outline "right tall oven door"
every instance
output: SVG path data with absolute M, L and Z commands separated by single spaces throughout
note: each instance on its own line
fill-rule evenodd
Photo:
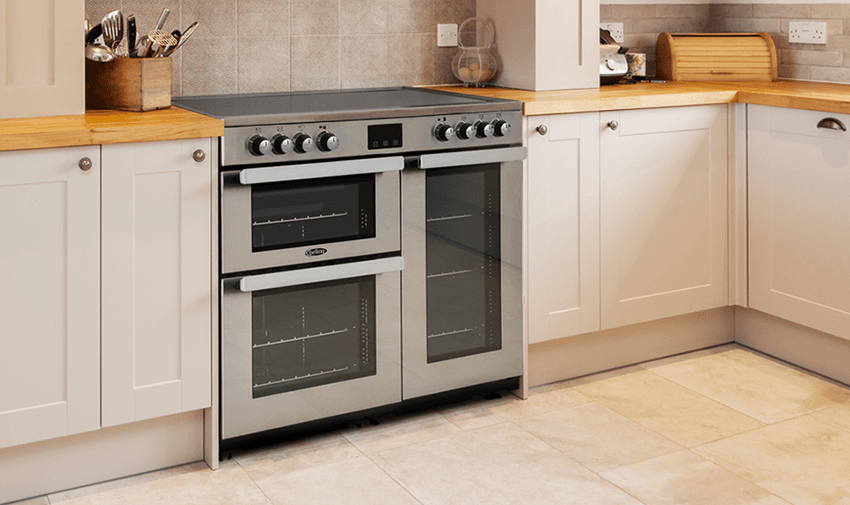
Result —
M 414 169 L 403 172 L 403 206 L 402 251 L 407 263 L 403 274 L 403 395 L 406 399 L 522 375 L 521 219 L 522 177 L 521 162 L 507 162 L 422 170 Z

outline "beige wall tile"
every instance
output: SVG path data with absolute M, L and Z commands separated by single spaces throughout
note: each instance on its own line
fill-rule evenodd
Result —
M 363 35 L 341 36 L 341 66 L 340 70 L 341 88 L 347 88 L 377 87 L 384 86 L 387 81 L 388 47 L 388 37 L 385 33 L 381 35 Z
M 460 52 L 458 47 L 433 47 L 434 69 L 434 83 L 444 83 L 448 84 L 462 82 L 456 78 L 452 70 L 452 64 L 454 57 Z
M 389 43 L 388 72 L 388 85 L 418 85 L 434 83 L 434 55 L 432 50 L 436 45 L 436 34 L 390 34 L 388 39 Z
M 647 505 L 677 505 L 685 503 L 692 505 L 787 505 L 787 502 L 711 462 L 689 451 L 681 451 L 604 473 L 602 476 L 639 499 Z
M 810 77 L 810 69 L 808 66 L 788 65 L 778 64 L 777 69 L 778 77 L 789 79 L 797 79 L 808 80 Z
M 850 5 L 843 3 L 833 3 L 829 4 L 812 4 L 810 7 L 810 16 L 815 19 L 822 18 L 846 18 L 850 17 Z
M 182 56 L 182 94 L 186 96 L 237 93 L 237 47 L 235 38 L 205 38 L 193 36 L 188 42 L 181 47 Z
M 407 33 L 436 33 L 435 18 L 435 0 L 388 0 L 388 29 L 390 34 Z
M 199 26 L 192 37 L 221 37 L 236 36 L 237 32 L 236 5 L 236 0 L 182 0 L 181 31 L 192 22 L 199 21 Z
M 691 20 L 679 18 L 648 18 L 644 19 L 634 19 L 629 22 L 629 27 L 626 33 L 630 32 L 639 33 L 655 33 L 668 32 L 675 33 L 684 31 L 685 23 Z
M 710 6 L 707 4 L 656 4 L 656 17 L 663 18 L 708 18 Z
M 613 18 L 616 5 L 606 4 L 601 4 L 600 7 L 600 22 L 610 22 L 617 21 Z
M 278 36 L 288 36 L 290 31 L 290 0 L 238 0 L 237 14 L 238 18 L 238 31 L 239 37 L 247 37 L 252 38 Z
M 89 19 L 92 27 L 101 22 L 102 18 L 108 13 L 112 11 L 122 9 L 122 0 L 86 0 L 85 5 L 85 12 Z
M 294 91 L 301 90 L 338 89 L 340 85 L 340 41 L 339 36 L 293 36 L 290 40 L 290 89 Z
M 752 4 L 712 4 L 710 10 L 710 14 L 712 17 L 725 18 L 731 17 L 736 18 L 741 18 L 752 17 Z
M 125 18 L 131 14 L 135 14 L 138 35 L 137 40 L 154 28 L 161 14 L 163 8 L 167 8 L 171 11 L 163 28 L 169 32 L 178 29 L 182 31 L 187 27 L 189 23 L 184 24 L 181 18 L 181 5 L 180 0 L 166 0 L 162 2 L 152 2 L 149 0 L 123 0 L 121 8 Z M 205 36 L 199 30 L 192 36 Z
M 610 16 L 616 21 L 623 21 L 631 19 L 646 18 L 656 18 L 656 8 L 655 4 L 637 4 L 633 5 L 625 4 L 611 5 Z
M 475 17 L 476 11 L 476 4 L 475 0 L 435 0 L 435 23 L 455 23 L 459 25 L 469 18 Z
M 757 18 L 797 18 L 808 19 L 810 16 L 810 5 L 806 4 L 752 4 L 752 17 Z
M 290 0 L 290 34 L 295 35 L 334 35 L 339 34 L 340 24 L 340 0 Z
M 784 49 L 780 51 L 779 60 L 781 64 L 798 65 L 842 66 L 842 54 L 837 51 L 810 51 L 788 50 Z
M 758 32 L 779 33 L 780 29 L 779 19 L 763 18 L 727 18 L 726 23 L 726 30 L 729 32 Z
M 280 37 L 244 38 L 240 37 L 237 41 L 238 45 L 238 93 L 276 92 L 289 90 L 290 84 L 290 64 L 289 37 Z
M 850 53 L 845 53 L 847 52 L 843 53 L 843 66 L 846 67 L 850 67 Z
M 797 505 L 837 504 L 847 502 L 850 492 L 848 485 L 850 478 L 850 433 L 807 415 L 779 423 L 767 426 L 693 449 L 697 453 L 786 500 Z
M 386 34 L 388 29 L 388 0 L 340 0 L 340 33 L 344 35 L 349 34 Z
M 810 69 L 810 80 L 820 81 L 837 82 L 850 83 L 850 68 L 840 68 L 826 67 L 812 66 Z

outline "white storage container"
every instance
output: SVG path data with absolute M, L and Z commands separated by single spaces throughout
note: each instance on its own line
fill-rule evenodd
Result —
M 7 118 L 83 114 L 85 109 L 84 74 L 84 29 L 85 7 L 84 0 L 3 0 L 0 4 L 0 119 Z

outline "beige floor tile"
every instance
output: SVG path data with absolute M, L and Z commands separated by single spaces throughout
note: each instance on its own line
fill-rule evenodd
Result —
M 419 505 L 418 501 L 370 460 L 366 456 L 275 475 L 258 480 L 257 484 L 275 505 Z
M 342 432 L 343 436 L 358 449 L 364 453 L 369 454 L 388 449 L 435 438 L 443 437 L 462 431 L 438 413 L 424 412 L 380 420 L 381 424 L 375 426 L 367 425 L 357 428 L 351 428 Z
M 436 411 L 462 430 L 467 431 L 501 423 L 506 420 L 493 412 L 492 408 L 501 406 L 516 402 L 521 401 L 510 392 L 501 392 L 501 398 L 485 399 L 480 396 L 467 400 L 451 404 L 444 407 L 437 408 Z
M 601 472 L 681 450 L 682 447 L 617 413 L 595 402 L 584 404 L 516 421 L 517 424 L 537 437 L 595 472 Z
M 648 370 L 766 423 L 773 423 L 813 411 L 846 399 L 847 391 L 827 382 L 774 362 L 756 354 L 739 348 L 731 348 L 723 352 L 705 355 L 673 363 L 657 362 L 642 365 Z
M 809 415 L 805 415 L 692 449 L 697 453 L 732 471 L 767 490 L 797 505 L 850 504 L 850 433 Z
M 850 431 L 850 404 L 842 404 L 815 411 L 809 415 L 813 417 L 837 427 L 845 430 Z
M 34 498 L 10 503 L 9 505 L 49 505 L 49 502 L 47 496 L 38 497 Z
M 284 473 L 362 456 L 364 454 L 338 433 L 334 432 L 299 439 L 284 443 L 243 452 L 236 454 L 234 458 L 250 477 L 255 480 L 279 473 Z
M 574 381 L 576 390 L 588 397 L 673 441 L 686 447 L 690 447 L 760 427 L 762 423 L 728 407 L 639 367 L 629 368 L 588 377 Z
M 182 505 L 254 505 L 271 504 L 266 497 L 243 470 L 235 463 L 227 463 L 215 472 L 202 463 L 181 467 L 177 470 L 168 470 L 120 480 L 49 496 L 50 502 L 66 505 L 112 505 L 116 504 L 129 505 L 169 504 Z
M 553 448 L 511 423 L 501 424 L 430 441 L 381 452 L 369 456 L 424 505 L 483 504 L 491 505 L 580 504 L 602 504 L 609 505 L 628 504 L 639 505 L 638 501 Z
M 507 420 L 516 420 L 533 416 L 589 402 L 588 398 L 569 386 L 565 381 L 530 389 L 528 398 L 524 400 L 511 395 L 510 401 L 490 408 L 491 412 Z
M 687 450 L 677 452 L 600 474 L 604 477 L 648 505 L 789 505 L 786 501 L 781 499 L 750 482 Z

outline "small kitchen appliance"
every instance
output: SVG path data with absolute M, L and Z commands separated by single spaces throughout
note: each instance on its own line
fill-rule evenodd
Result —
M 629 48 L 620 46 L 613 38 L 608 30 L 600 28 L 600 60 L 599 67 L 601 84 L 607 84 L 616 83 L 628 74 L 629 66 L 625 54 Z
M 271 430 L 392 405 L 428 395 L 521 376 L 523 362 L 521 268 L 522 143 L 520 102 L 412 88 L 378 89 L 175 98 L 175 105 L 224 120 L 226 134 L 219 140 L 221 323 L 221 448 L 234 447 Z

